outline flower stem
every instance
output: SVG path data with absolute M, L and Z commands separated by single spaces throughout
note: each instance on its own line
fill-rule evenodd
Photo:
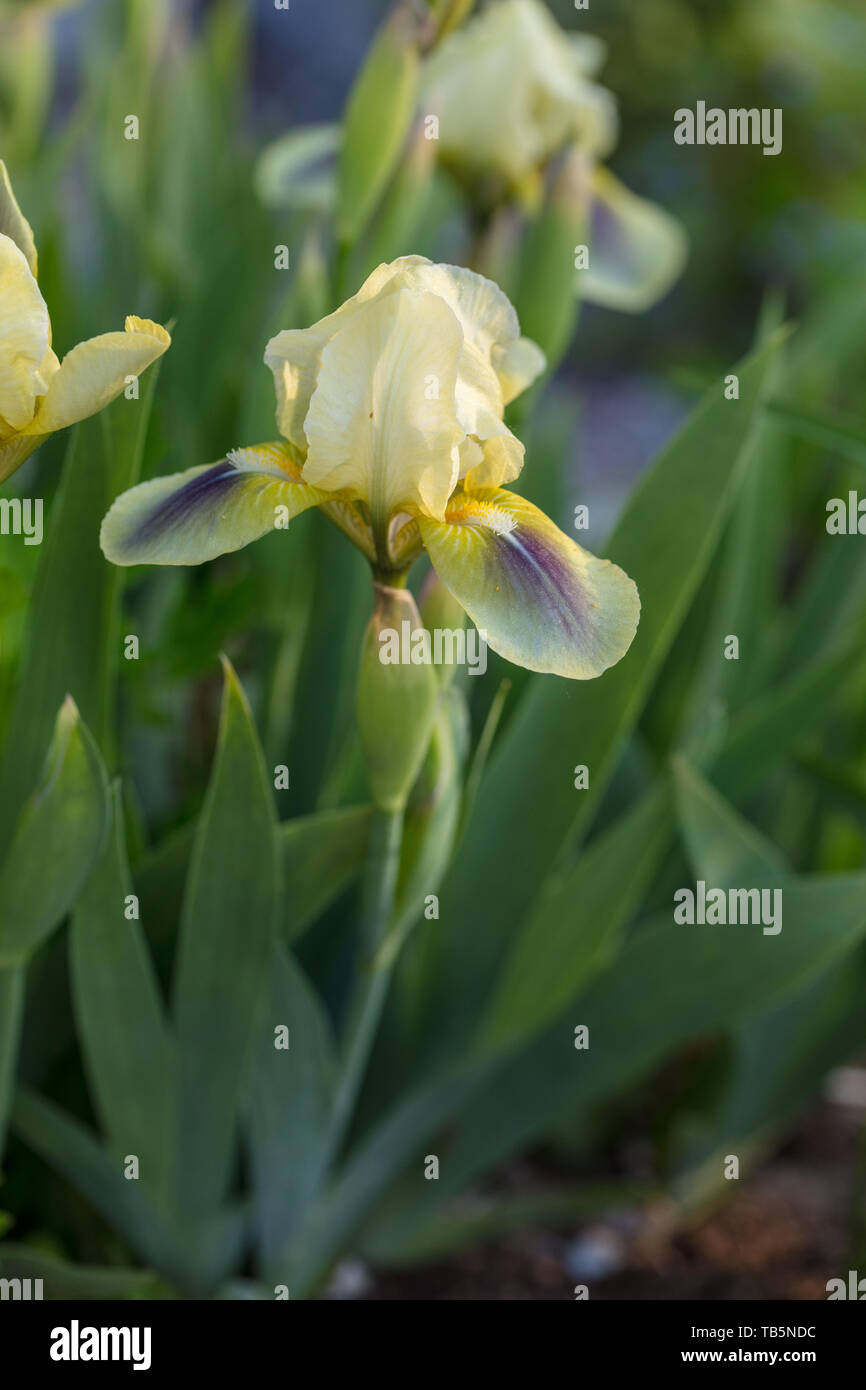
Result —
M 353 1114 L 381 1017 L 396 957 L 392 952 L 380 953 L 380 948 L 388 933 L 393 916 L 403 834 L 404 813 L 402 808 L 398 810 L 376 809 L 373 814 L 362 900 L 360 970 L 349 1008 L 342 1068 L 335 1098 L 327 1147 L 329 1161 L 335 1159 Z

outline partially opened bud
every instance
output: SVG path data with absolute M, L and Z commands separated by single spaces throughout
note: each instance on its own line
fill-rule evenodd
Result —
M 368 777 L 374 801 L 382 810 L 402 810 L 423 761 L 431 735 L 437 697 L 437 683 L 429 657 L 429 639 L 410 591 L 376 584 L 374 610 L 362 644 L 357 701 L 358 724 Z
M 466 625 L 466 612 L 441 581 L 432 567 L 425 579 L 419 594 L 420 612 L 423 624 L 431 635 L 434 657 L 437 649 L 437 636 L 442 659 L 437 663 L 434 659 L 434 669 L 438 683 L 444 687 L 450 684 L 455 674 L 460 656 L 460 644 L 454 640 L 463 633 Z M 443 641 L 443 635 L 453 640 Z
M 580 254 L 585 248 L 592 191 L 592 164 L 578 145 L 571 145 L 551 168 L 546 196 L 530 225 L 522 253 L 515 301 L 522 325 L 541 347 L 551 366 L 557 365 L 567 349 L 575 325 L 581 281 Z

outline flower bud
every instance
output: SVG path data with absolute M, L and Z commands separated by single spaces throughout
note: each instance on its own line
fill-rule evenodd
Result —
M 575 145 L 564 151 L 551 169 L 546 197 L 530 225 L 522 253 L 515 301 L 522 327 L 530 336 L 534 333 L 551 366 L 558 364 L 568 347 L 577 315 L 580 273 L 577 269 L 579 244 L 587 241 L 592 167 L 583 151 Z
M 392 12 L 379 32 L 350 95 L 344 119 L 344 133 L 339 165 L 338 235 L 342 244 L 352 245 L 364 229 L 395 168 L 410 128 L 416 103 L 420 61 L 421 28 L 416 8 L 404 0 Z
M 362 643 L 357 700 L 358 725 L 372 797 L 379 808 L 392 811 L 402 809 L 421 766 L 430 740 L 437 699 L 437 682 L 429 657 L 429 640 L 410 591 L 376 584 L 373 612 Z
M 421 621 L 434 638 L 437 631 L 460 632 L 466 625 L 466 612 L 431 568 L 423 583 L 419 595 Z M 454 659 L 448 660 L 446 656 L 440 664 L 434 666 L 437 681 L 443 687 L 447 687 L 453 679 L 457 668 Z

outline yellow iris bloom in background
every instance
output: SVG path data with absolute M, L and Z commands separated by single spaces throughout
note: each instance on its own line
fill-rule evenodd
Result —
M 170 335 L 158 324 L 131 316 L 125 321 L 125 331 L 104 334 L 75 346 L 60 363 L 53 350 L 49 313 L 37 283 L 37 255 L 32 231 L 16 202 L 4 162 L 0 161 L 0 483 L 10 476 L 49 435 L 98 412 L 121 393 L 130 379 L 137 376 L 169 347 Z
M 576 144 L 600 160 L 614 149 L 618 132 L 617 106 L 612 92 L 593 80 L 604 59 L 606 45 L 593 36 L 562 31 L 546 6 L 537 0 L 500 0 L 444 39 L 428 60 L 424 76 L 422 108 L 440 114 L 440 149 L 445 156 L 478 171 L 497 169 L 515 188 L 566 144 Z
M 444 39 L 425 65 L 421 109 L 439 117 L 438 149 L 445 162 L 474 180 L 493 174 L 523 202 L 534 206 L 542 194 L 542 171 L 550 159 L 565 149 L 579 151 L 588 168 L 590 265 L 580 274 L 582 298 L 621 311 L 642 312 L 664 296 L 684 269 L 688 248 L 684 229 L 667 211 L 627 189 L 602 163 L 615 147 L 618 134 L 617 104 L 612 92 L 594 80 L 605 58 L 605 44 L 593 36 L 564 31 L 541 0 L 498 0 Z
M 545 364 L 540 348 L 522 336 L 511 302 L 495 284 L 470 270 L 407 257 L 379 267 L 350 301 L 308 329 L 283 331 L 269 342 L 264 359 L 274 374 L 280 442 L 235 450 L 220 462 L 141 484 L 119 497 L 103 522 L 101 541 L 106 556 L 115 563 L 196 564 L 238 549 L 314 505 L 323 508 L 366 554 L 380 583 L 400 588 L 413 561 L 425 550 L 442 581 L 501 655 L 529 669 L 576 678 L 595 677 L 625 654 L 637 628 L 640 604 L 634 583 L 618 568 L 585 552 L 529 501 L 506 489 L 523 467 L 524 447 L 504 423 L 504 407 L 540 374 Z

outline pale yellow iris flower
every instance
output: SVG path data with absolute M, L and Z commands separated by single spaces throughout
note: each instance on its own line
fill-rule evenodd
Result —
M 542 0 L 497 0 L 445 38 L 425 65 L 421 110 L 439 118 L 437 148 L 445 162 L 474 181 L 495 176 L 507 190 L 532 207 L 540 199 L 544 166 L 563 150 L 577 150 L 590 169 L 589 267 L 580 274 L 582 298 L 622 311 L 642 312 L 665 294 L 681 273 L 687 256 L 687 241 L 681 225 L 665 210 L 631 192 L 601 164 L 616 144 L 618 130 L 617 110 L 614 95 L 594 80 L 605 54 L 605 46 L 592 35 L 563 31 Z
M 275 379 L 280 442 L 235 450 L 220 462 L 142 484 L 119 497 L 104 521 L 100 540 L 107 558 L 118 564 L 196 564 L 238 549 L 314 505 L 323 509 L 365 553 L 379 582 L 400 588 L 413 561 L 425 550 L 440 578 L 501 655 L 530 669 L 577 678 L 595 677 L 625 654 L 636 630 L 640 605 L 634 584 L 620 569 L 585 552 L 532 504 L 505 487 L 521 473 L 525 448 L 504 423 L 504 407 L 539 375 L 546 363 L 538 346 L 521 336 L 515 310 L 496 284 L 468 270 L 408 257 L 379 267 L 350 301 L 309 329 L 283 331 L 269 342 L 264 358 Z
M 593 36 L 562 31 L 541 0 L 499 0 L 449 36 L 436 48 L 425 66 L 422 106 L 440 115 L 439 149 L 458 163 L 478 171 L 497 170 L 515 187 L 522 187 L 538 168 L 566 144 L 577 144 L 600 160 L 613 150 L 619 130 L 614 94 L 593 80 L 604 58 L 604 45 Z
M 37 255 L 32 231 L 15 199 L 5 165 L 0 160 L 0 483 L 9 477 L 49 435 L 98 412 L 124 390 L 126 385 L 165 351 L 171 342 L 168 332 L 158 324 L 131 316 L 126 318 L 125 331 L 104 334 L 75 346 L 60 362 L 54 352 L 48 310 L 37 283 Z

